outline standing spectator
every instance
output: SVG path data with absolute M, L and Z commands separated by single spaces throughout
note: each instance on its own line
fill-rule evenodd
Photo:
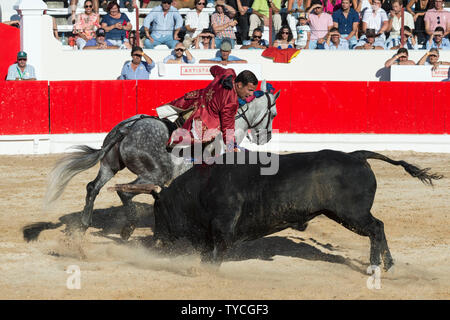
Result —
M 126 14 L 120 12 L 120 8 L 116 1 L 111 1 L 108 5 L 106 10 L 108 14 L 104 16 L 101 22 L 101 26 L 106 32 L 106 40 L 110 41 L 112 45 L 121 47 L 127 37 L 127 31 L 130 31 L 132 29 L 132 25 L 129 19 Z
M 231 40 L 232 48 L 234 48 L 236 41 L 236 37 L 234 33 L 233 28 L 238 24 L 237 20 L 233 20 L 225 14 L 225 5 L 223 0 L 218 0 L 215 8 L 216 12 L 212 14 L 211 19 L 211 26 L 215 34 L 215 42 L 216 48 L 219 48 L 223 40 L 223 39 L 227 38 Z M 234 17 L 235 11 L 231 11 L 231 15 Z M 233 10 L 230 6 L 227 6 Z
M 327 50 L 349 50 L 349 44 L 347 40 L 341 37 L 341 35 L 336 27 L 332 27 L 329 32 L 327 38 L 327 40 L 324 45 L 324 49 Z
M 216 48 L 215 43 L 215 38 L 214 34 L 209 31 L 209 29 L 206 29 L 201 33 L 199 35 L 195 40 L 195 49 L 214 49 Z
M 122 69 L 121 74 L 119 78 L 121 80 L 148 80 L 152 69 L 156 66 L 154 62 L 148 55 L 146 55 L 141 47 L 134 47 L 131 52 L 132 60 L 125 63 Z M 142 56 L 146 61 L 142 61 Z
M 350 0 L 342 0 L 341 4 L 341 8 L 335 11 L 332 16 L 333 20 L 333 26 L 338 28 L 338 32 L 340 33 L 341 37 L 345 39 L 348 43 L 351 50 L 357 44 L 357 39 L 356 37 L 360 20 L 359 15 L 351 6 Z
M 83 48 L 83 50 L 100 49 L 118 49 L 119 47 L 114 45 L 109 41 L 105 39 L 106 33 L 104 29 L 103 28 L 99 28 L 96 32 L 96 38 L 91 39 L 87 42 Z
M 384 50 L 384 44 L 376 43 L 376 35 L 374 31 L 370 29 L 369 28 L 365 35 L 362 36 L 359 41 L 354 48 L 356 50 L 374 50 L 372 49 L 380 50 Z
M 76 21 L 76 14 L 77 8 L 78 6 L 82 6 L 85 7 L 87 1 L 88 1 L 90 1 L 93 6 L 92 10 L 94 11 L 92 12 L 98 13 L 99 11 L 99 0 L 86 0 L 86 1 L 82 0 L 81 1 L 77 0 L 70 0 L 70 6 L 71 16 L 70 20 L 73 25 Z
M 308 11 L 309 17 L 308 21 L 311 29 L 311 34 L 309 44 L 309 49 L 324 49 L 324 45 L 328 32 L 333 26 L 333 21 L 331 15 L 323 11 L 323 6 L 320 0 L 313 0 L 311 6 Z
M 262 39 L 262 30 L 259 28 L 257 28 L 253 30 L 252 37 L 250 40 L 246 40 L 244 41 L 242 47 L 241 45 L 241 49 L 265 49 L 269 47 L 269 44 L 267 40 Z
M 238 43 L 244 43 L 244 41 L 249 40 L 249 21 L 252 10 L 251 8 L 254 0 L 228 0 L 225 2 L 235 9 L 236 13 L 235 18 L 237 19 L 238 23 L 236 27 L 237 29 L 237 33 L 238 37 L 237 41 L 241 41 Z
M 203 59 L 199 61 L 199 63 L 218 64 L 227 65 L 231 63 L 247 63 L 247 61 L 239 58 L 235 56 L 230 55 L 232 49 L 232 45 L 230 41 L 228 39 L 224 39 L 222 43 L 221 44 L 219 52 L 217 52 L 216 57 L 209 59 Z
M 431 65 L 433 66 L 432 70 L 436 70 L 437 69 L 439 65 L 450 65 L 450 62 L 440 61 L 439 60 L 439 50 L 435 48 L 432 48 L 418 61 L 417 65 Z
M 195 59 L 189 51 L 187 47 L 186 49 L 180 41 L 175 47 L 171 55 L 170 55 L 165 58 L 164 57 L 163 63 L 170 64 L 193 64 L 195 63 Z
M 258 27 L 264 30 L 264 26 L 269 26 L 269 4 L 272 9 L 272 14 L 273 28 L 276 35 L 279 31 L 282 24 L 282 19 L 280 13 L 281 4 L 281 0 L 254 0 L 252 7 L 252 14 L 250 15 L 250 19 L 249 36 L 252 34 L 254 29 Z M 272 27 L 269 28 L 271 33 Z
M 435 48 L 441 50 L 450 50 L 450 41 L 446 38 L 444 38 L 444 29 L 441 27 L 436 27 L 435 31 L 433 35 L 426 44 L 426 49 L 429 50 L 432 48 Z
M 415 34 L 417 35 L 419 44 L 425 44 L 426 40 L 426 36 L 425 27 L 424 17 L 426 13 L 432 6 L 432 0 L 410 0 L 406 8 L 409 13 L 413 15 L 415 26 L 414 25 Z M 414 11 L 411 10 L 414 5 Z
M 444 28 L 444 38 L 450 33 L 450 12 L 445 10 L 443 6 L 443 0 L 434 0 L 434 8 L 427 11 L 424 18 L 426 34 L 430 37 L 432 37 L 434 31 L 438 26 Z
M 404 44 L 403 48 L 405 48 L 411 50 L 417 50 L 419 49 L 418 44 L 411 30 L 408 26 L 404 26 L 404 31 L 403 38 Z M 400 38 L 391 38 L 390 40 L 386 42 L 386 49 L 390 49 L 395 50 L 399 49 L 401 46 L 401 42 Z
M 276 36 L 276 40 L 274 41 L 273 46 L 278 48 L 279 49 L 295 48 L 295 43 L 292 32 L 289 26 L 288 25 L 284 25 L 277 34 Z
M 161 5 L 154 7 L 144 20 L 143 24 L 146 38 L 144 42 L 145 48 L 152 49 L 158 45 L 163 44 L 167 46 L 172 50 L 178 42 L 182 40 L 177 36 L 183 24 L 183 19 L 178 11 L 175 7 L 171 6 L 172 0 L 162 0 Z M 151 26 L 152 32 L 149 31 Z
M 400 40 L 402 21 L 401 15 L 402 17 L 403 4 L 401 0 L 393 0 L 391 4 L 392 4 L 392 10 L 389 15 L 389 18 L 387 31 L 390 32 L 389 38 L 386 41 L 386 45 L 392 39 L 396 39 Z M 413 16 L 408 12 L 404 10 L 404 27 L 408 26 L 410 30 L 414 30 L 414 23 Z
M 388 29 L 388 18 L 386 12 L 381 7 L 381 0 L 373 0 L 371 8 L 366 9 L 362 21 L 362 30 L 365 34 L 368 29 L 374 29 L 376 38 L 375 43 L 376 48 L 379 46 L 384 48 L 386 39 L 384 32 Z
M 190 43 L 185 44 L 188 49 L 191 43 L 196 40 L 202 31 L 209 28 L 209 14 L 203 10 L 206 5 L 206 0 L 195 0 L 195 10 L 191 11 L 186 15 L 185 24 L 186 31 L 185 40 Z
M 28 64 L 27 63 L 27 55 L 24 51 L 20 51 L 17 56 L 17 62 L 9 67 L 6 80 L 36 80 L 35 70 L 33 66 Z
M 297 34 L 297 38 L 295 43 L 297 49 L 309 48 L 309 41 L 311 34 L 311 30 L 307 22 L 306 14 L 302 12 L 299 16 L 298 20 L 298 24 L 296 28 Z
M 414 61 L 408 59 L 409 57 L 408 50 L 405 48 L 400 48 L 394 56 L 386 61 L 385 64 L 385 68 L 389 68 L 393 65 L 395 64 L 400 65 L 415 65 Z
M 94 38 L 96 29 L 100 28 L 99 19 L 99 14 L 93 11 L 93 0 L 86 0 L 84 4 L 85 12 L 77 15 L 75 19 L 75 24 L 73 28 L 73 34 L 77 36 L 76 39 L 76 43 L 79 50 L 83 49 L 86 44 L 86 42 Z

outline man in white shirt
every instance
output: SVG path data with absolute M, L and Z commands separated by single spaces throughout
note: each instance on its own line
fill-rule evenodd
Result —
M 386 41 L 386 47 L 391 40 L 396 40 L 400 41 L 402 20 L 401 16 L 402 14 L 403 4 L 401 0 L 393 0 L 391 4 L 392 6 L 392 10 L 389 16 L 388 28 L 387 31 L 391 31 L 389 37 Z M 414 29 L 414 19 L 410 13 L 405 10 L 404 13 L 404 26 L 409 27 L 410 31 Z
M 194 5 L 195 3 L 195 10 L 190 11 L 186 16 L 185 23 L 186 32 L 184 45 L 189 49 L 191 45 L 199 35 L 204 29 L 208 29 L 210 23 L 209 14 L 203 10 L 208 0 L 195 0 Z
M 381 7 L 381 0 L 373 0 L 371 7 L 364 11 L 364 15 L 362 21 L 363 22 L 362 27 L 363 32 L 366 33 L 368 29 L 374 29 L 376 37 L 374 46 L 378 46 L 385 47 L 386 38 L 384 33 L 388 28 L 389 24 L 388 21 L 389 21 L 386 13 Z

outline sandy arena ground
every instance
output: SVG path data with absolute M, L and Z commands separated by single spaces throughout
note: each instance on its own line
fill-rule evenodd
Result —
M 382 152 L 392 158 L 404 160 L 444 175 L 444 179 L 436 182 L 434 188 L 424 185 L 417 179 L 410 177 L 403 169 L 381 161 L 369 160 L 378 180 L 378 189 L 372 213 L 384 222 L 386 235 L 395 264 L 389 272 L 381 274 L 381 289 L 368 290 L 366 272 L 369 262 L 369 239 L 355 234 L 325 217 L 319 217 L 312 221 L 304 233 L 289 229 L 235 248 L 216 273 L 201 266 L 199 256 L 189 250 L 183 256 L 169 257 L 148 246 L 148 240 L 152 234 L 151 197 L 144 195 L 136 197 L 141 218 L 140 226 L 128 242 L 122 242 L 118 233 L 124 223 L 121 203 L 116 194 L 107 191 L 106 187 L 131 181 L 134 175 L 125 170 L 112 179 L 101 191 L 95 203 L 94 227 L 90 228 L 83 239 L 68 238 L 63 231 L 72 223 L 84 206 L 85 185 L 96 176 L 98 166 L 82 173 L 74 178 L 58 202 L 50 209 L 43 209 L 47 175 L 55 162 L 62 155 L 40 156 L 0 156 L 0 299 L 450 299 L 450 154 L 439 154 L 407 152 Z M 48 228 L 40 233 L 37 241 L 27 243 L 23 238 L 22 228 L 35 222 L 51 222 Z M 81 289 L 68 289 L 66 284 L 69 274 L 65 271 L 72 265 L 78 265 L 81 271 Z M 81 250 L 86 256 L 80 260 Z

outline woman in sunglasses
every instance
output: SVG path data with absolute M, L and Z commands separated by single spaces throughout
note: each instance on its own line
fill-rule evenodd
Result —
M 294 40 L 292 32 L 289 26 L 285 25 L 279 30 L 279 31 L 274 42 L 273 46 L 278 48 L 279 49 L 295 48 L 295 40 Z
M 77 15 L 75 19 L 75 23 L 73 29 L 73 34 L 76 35 L 76 43 L 79 50 L 83 49 L 87 42 L 95 37 L 95 32 L 97 28 L 100 28 L 99 19 L 99 14 L 94 12 L 93 0 L 86 0 L 84 3 L 85 12 Z
M 206 29 L 201 33 L 199 35 L 195 40 L 195 49 L 215 49 L 215 39 L 214 34 L 209 31 L 209 29 Z
M 74 24 L 76 20 L 76 12 L 78 7 L 81 8 L 85 8 L 86 2 L 87 0 L 86 1 L 80 0 L 70 0 L 71 20 L 72 24 Z M 99 0 L 89 0 L 93 6 L 93 11 L 96 13 L 98 13 L 99 7 Z

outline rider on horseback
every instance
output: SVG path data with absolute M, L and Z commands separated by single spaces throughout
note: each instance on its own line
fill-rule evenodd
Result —
M 252 97 L 258 84 L 258 80 L 254 73 L 248 70 L 243 71 L 236 77 L 234 69 L 225 69 L 219 66 L 212 66 L 210 71 L 214 79 L 206 88 L 189 92 L 183 96 L 163 106 L 157 111 L 161 118 L 163 113 L 162 109 L 169 107 L 179 113 L 186 121 L 180 125 L 183 125 L 173 132 L 168 143 L 168 147 L 172 148 L 176 146 L 189 146 L 196 143 L 206 144 L 212 141 L 220 133 L 222 133 L 224 143 L 227 151 L 238 151 L 235 139 L 234 131 L 235 127 L 235 118 L 239 105 L 239 99 L 247 100 Z

